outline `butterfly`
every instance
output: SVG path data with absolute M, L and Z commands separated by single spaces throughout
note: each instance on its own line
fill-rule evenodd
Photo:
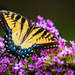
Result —
M 0 24 L 3 29 L 4 30 L 6 34 L 4 36 L 4 42 L 6 50 L 5 51 L 1 56 L 1 57 L 6 53 L 12 54 L 16 56 L 15 57 L 18 59 L 18 63 L 22 57 L 23 60 L 25 57 L 28 57 L 32 54 L 37 50 L 46 49 L 57 48 L 58 46 L 58 41 L 54 34 L 53 34 L 49 31 L 45 29 L 40 27 L 36 27 L 36 24 L 32 25 L 30 23 L 27 18 L 19 14 L 9 11 L 4 10 L 0 10 Z

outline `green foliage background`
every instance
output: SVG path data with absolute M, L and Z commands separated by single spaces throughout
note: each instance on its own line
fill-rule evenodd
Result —
M 60 36 L 68 41 L 70 40 L 74 40 L 75 42 L 75 0 L 1 0 L 0 3 L 0 10 L 9 10 L 23 15 L 29 19 L 29 20 L 32 19 L 33 21 L 37 21 L 37 20 L 36 16 L 39 15 L 45 18 L 45 19 L 49 19 L 53 21 L 54 22 L 54 26 L 59 30 Z M 3 38 L 4 34 L 4 33 L 2 29 L 1 28 L 0 26 L 0 36 L 2 36 Z M 66 44 L 69 45 L 69 43 Z

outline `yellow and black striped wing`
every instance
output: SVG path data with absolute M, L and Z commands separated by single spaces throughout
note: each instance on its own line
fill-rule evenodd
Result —
M 17 45 L 20 45 L 21 41 L 22 41 L 24 36 L 26 35 L 27 31 L 27 30 L 30 26 L 30 24 L 28 20 L 24 17 L 20 15 L 10 11 L 1 10 L 0 13 L 0 23 L 6 33 L 6 26 L 5 25 L 6 23 L 10 30 L 11 28 L 12 31 L 12 38 L 13 42 Z
M 27 48 L 27 49 L 33 46 L 34 44 L 39 45 L 40 45 L 42 50 L 42 47 L 44 49 L 57 48 L 58 46 L 58 41 L 56 37 L 54 36 L 56 35 L 54 35 L 49 31 L 45 29 L 40 27 L 35 27 L 34 25 L 34 27 L 30 29 L 30 33 L 28 35 L 24 41 L 23 39 L 23 42 L 20 46 L 23 48 Z M 42 45 L 43 46 L 41 46 L 41 45 Z

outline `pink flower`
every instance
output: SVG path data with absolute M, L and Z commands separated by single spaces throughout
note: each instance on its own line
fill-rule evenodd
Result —
M 73 61 L 74 63 L 75 65 L 75 57 Z
M 58 62 L 59 60 L 60 59 L 56 56 L 55 55 L 53 61 Z
M 68 74 L 70 75 L 74 75 L 74 71 L 72 70 L 68 70 Z
M 65 56 L 66 54 L 66 56 L 73 52 L 73 51 L 66 46 L 65 46 L 63 50 L 60 52 L 58 52 L 57 56 L 60 57 Z
M 52 70 L 54 71 L 57 71 L 57 67 L 55 66 L 54 65 Z
M 36 54 L 32 56 L 31 59 L 34 61 L 38 60 L 38 56 Z
M 66 45 L 67 40 L 66 42 L 66 40 L 61 38 L 62 37 L 58 37 L 58 43 L 59 43 L 58 47 L 60 48 L 64 48 Z
M 4 44 L 3 42 L 0 42 L 0 48 L 3 48 Z
M 32 65 L 28 65 L 29 69 L 30 70 L 32 71 L 36 68 Z
M 41 70 L 37 70 L 39 71 L 34 74 L 36 75 L 45 75 L 41 72 L 43 72 L 42 68 Z
M 41 51 L 40 55 L 43 56 L 41 55 L 46 56 L 47 54 L 47 50 L 41 50 Z
M 12 66 L 12 72 L 17 73 L 18 69 L 14 69 L 14 66 Z
M 23 68 L 23 66 L 22 62 L 19 62 L 19 64 L 15 64 L 14 70 L 15 69 L 19 69 Z
M 24 64 L 25 64 L 29 63 L 28 62 L 25 58 L 24 61 L 25 61 Z
M 51 27 L 55 24 L 51 21 L 52 20 L 47 19 L 48 26 Z
M 65 64 L 64 63 L 64 61 L 59 61 L 61 60 L 58 61 L 59 65 Z
M 68 75 L 66 72 L 64 75 Z
M 37 67 L 42 68 L 43 68 L 44 58 L 42 57 L 37 59 L 39 60 L 36 62 L 36 68 L 39 68 Z
M 42 28 L 46 28 L 47 26 L 47 24 L 45 20 L 41 21 L 40 20 L 40 25 Z
M 38 14 L 37 19 L 40 21 L 44 19 L 44 18 L 39 15 Z
M 45 60 L 49 61 L 50 57 L 49 56 L 45 56 L 44 59 Z
M 30 23 L 33 25 L 36 23 L 31 21 L 33 20 L 30 20 Z
M 50 65 L 54 65 L 56 63 L 49 63 Z
M 4 40 L 5 39 L 0 37 L 0 41 L 3 42 Z
M 60 68 L 59 69 L 58 67 L 57 72 L 62 72 L 62 67 Z
M 3 53 L 6 49 L 4 48 L 0 50 L 2 50 Z
M 51 75 L 50 71 L 48 71 L 44 74 L 47 75 Z
M 8 57 L 5 56 L 0 62 L 1 63 L 9 63 L 10 62 Z
M 22 69 L 20 69 L 19 75 L 25 75 L 25 71 Z
M 7 67 L 4 67 L 0 66 L 0 73 L 4 72 L 3 73 L 5 72 Z
M 70 41 L 72 47 L 74 47 L 75 45 L 74 41 Z
M 36 25 L 36 27 L 42 27 L 39 25 L 41 24 L 37 22 Z

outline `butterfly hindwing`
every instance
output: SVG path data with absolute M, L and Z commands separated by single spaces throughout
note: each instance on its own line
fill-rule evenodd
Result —
M 56 37 L 54 36 L 56 35 L 54 35 L 49 31 L 45 29 L 40 27 L 35 27 L 34 25 L 34 28 L 32 28 L 26 39 L 25 39 L 21 45 L 22 48 L 27 48 L 28 50 L 28 48 L 33 46 L 34 44 L 39 45 L 40 45 L 42 49 L 42 47 L 46 49 L 52 48 L 56 48 L 58 46 L 58 42 Z M 43 46 L 41 46 L 41 45 L 42 45 Z

